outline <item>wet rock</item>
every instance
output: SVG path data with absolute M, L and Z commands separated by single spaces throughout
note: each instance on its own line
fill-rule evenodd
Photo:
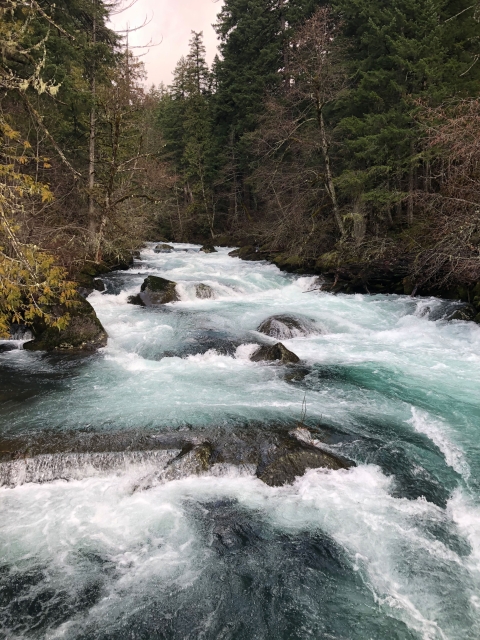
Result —
M 105 285 L 105 284 L 101 279 L 97 278 L 93 280 L 93 286 L 94 290 L 101 292 L 104 292 L 106 288 Z
M 319 331 L 312 321 L 291 315 L 276 315 L 268 318 L 259 325 L 257 331 L 274 338 L 281 339 L 290 339 L 295 337 L 304 336 L 314 333 L 319 333 Z
M 258 467 L 256 476 L 269 486 L 280 486 L 293 483 L 296 478 L 303 476 L 308 469 L 322 468 L 331 470 L 348 469 L 356 465 L 355 464 L 324 450 L 318 448 L 309 442 L 293 438 L 283 443 L 271 452 L 266 462 Z
M 12 351 L 17 349 L 17 346 L 14 344 L 10 344 L 7 342 L 1 342 L 0 345 L 0 354 Z
M 32 351 L 78 351 L 91 352 L 106 346 L 108 338 L 107 334 L 90 303 L 79 296 L 75 307 L 70 309 L 54 308 L 52 312 L 62 315 L 66 312 L 70 313 L 71 319 L 67 327 L 62 330 L 45 326 L 42 320 L 35 321 L 32 327 L 35 339 L 24 344 L 24 349 Z
M 138 295 L 129 297 L 128 302 L 136 305 L 149 307 L 161 305 L 179 300 L 176 290 L 176 283 L 160 277 L 154 276 L 148 276 L 144 281 L 141 287 L 141 291 Z
M 245 246 L 234 250 L 228 254 L 231 257 L 238 257 L 241 259 L 248 261 L 258 261 L 267 260 L 269 253 L 261 251 L 258 247 L 250 246 Z
M 212 253 L 216 253 L 217 251 L 213 245 L 211 244 L 205 244 L 201 247 L 200 251 L 208 254 Z
M 146 306 L 139 294 L 134 295 L 130 296 L 127 299 L 127 303 L 134 305 L 145 307 Z
M 202 299 L 207 299 L 214 298 L 214 293 L 213 289 L 209 286 L 202 283 L 196 285 L 196 297 Z
M 465 304 L 458 307 L 453 311 L 448 314 L 444 319 L 450 321 L 454 320 L 473 321 L 477 315 L 477 311 L 473 305 Z
M 212 446 L 207 442 L 197 445 L 189 444 L 181 451 L 179 455 L 170 462 L 163 475 L 164 479 L 169 480 L 177 479 L 187 477 L 193 475 L 199 475 L 208 471 L 211 466 Z
M 301 361 L 299 357 L 295 354 L 287 349 L 282 343 L 277 343 L 274 345 L 265 345 L 256 350 L 250 358 L 254 362 L 270 361 L 275 362 L 279 361 L 283 364 L 295 364 Z
M 174 247 L 171 246 L 167 244 L 158 244 L 154 249 L 155 254 L 156 253 L 170 253 L 174 251 Z

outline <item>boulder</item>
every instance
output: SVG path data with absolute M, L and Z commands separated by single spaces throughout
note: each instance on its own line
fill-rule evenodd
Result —
M 167 244 L 158 244 L 154 249 L 155 254 L 156 253 L 170 253 L 174 251 L 174 247 L 171 246 Z
M 299 357 L 295 354 L 287 349 L 282 343 L 277 343 L 274 345 L 265 345 L 256 350 L 250 358 L 253 362 L 270 361 L 275 362 L 279 361 L 283 364 L 295 364 L 301 361 Z
M 314 333 L 319 333 L 313 322 L 308 320 L 290 315 L 276 315 L 268 318 L 260 324 L 257 330 L 258 331 L 276 339 L 290 339 L 295 337 L 304 336 Z
M 129 296 L 127 300 L 127 303 L 143 307 L 147 306 L 146 305 L 143 301 L 139 293 L 135 295 Z
M 331 470 L 348 469 L 356 465 L 355 464 L 326 451 L 295 438 L 291 439 L 282 443 L 272 451 L 265 461 L 257 469 L 256 476 L 269 486 L 280 486 L 293 483 L 296 478 L 303 476 L 308 469 L 322 468 Z
M 470 304 L 465 304 L 458 307 L 447 315 L 444 319 L 449 321 L 456 320 L 471 321 L 476 320 L 477 312 L 476 308 Z
M 200 252 L 208 253 L 213 253 L 218 252 L 212 244 L 205 244 L 201 247 Z
M 202 299 L 207 299 L 214 298 L 214 293 L 213 289 L 209 286 L 202 283 L 196 285 L 196 297 Z
M 161 305 L 179 300 L 176 290 L 176 283 L 157 276 L 148 276 L 144 281 L 141 287 L 141 291 L 138 295 L 129 297 L 128 302 L 132 304 L 149 307 Z
M 96 277 L 93 281 L 93 286 L 94 290 L 101 292 L 104 292 L 106 288 L 105 285 L 105 284 L 101 279 L 97 278 Z
M 0 354 L 12 351 L 17 349 L 18 348 L 16 344 L 12 344 L 7 341 L 5 342 L 0 342 Z
M 171 480 L 183 478 L 193 475 L 199 475 L 209 470 L 211 465 L 212 446 L 207 442 L 197 445 L 189 444 L 183 448 L 179 455 L 170 462 L 162 475 L 165 480 Z
M 90 303 L 79 296 L 75 307 L 71 309 L 65 309 L 60 307 L 52 309 L 55 314 L 62 315 L 67 312 L 72 317 L 66 328 L 62 330 L 52 327 L 47 327 L 42 320 L 34 321 L 32 328 L 35 339 L 24 344 L 24 349 L 32 351 L 70 351 L 91 352 L 106 346 L 108 338 L 107 334 Z
M 268 259 L 268 252 L 261 251 L 260 249 L 254 246 L 245 246 L 238 249 L 231 251 L 228 255 L 231 257 L 238 257 L 241 259 L 248 261 L 260 261 Z

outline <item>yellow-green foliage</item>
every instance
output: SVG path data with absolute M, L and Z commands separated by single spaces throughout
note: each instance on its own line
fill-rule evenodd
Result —
M 29 144 L 0 117 L 0 157 L 2 164 L 0 164 L 0 337 L 7 337 L 9 324 L 13 322 L 19 323 L 32 324 L 35 319 L 42 319 L 46 325 L 62 329 L 66 327 L 70 318 L 67 310 L 75 305 L 76 290 L 73 282 L 68 281 L 65 269 L 55 264 L 54 256 L 34 245 L 21 241 L 21 224 L 22 214 L 26 203 L 32 200 L 38 200 L 44 203 L 51 201 L 53 196 L 48 185 L 36 181 L 34 177 L 21 170 L 32 160 L 48 164 L 47 159 L 33 157 Z

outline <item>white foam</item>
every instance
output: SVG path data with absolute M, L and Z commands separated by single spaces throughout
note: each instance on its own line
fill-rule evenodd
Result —
M 425 435 L 438 447 L 444 456 L 446 463 L 458 473 L 467 481 L 470 476 L 470 469 L 462 449 L 452 442 L 448 432 L 448 427 L 441 421 L 432 417 L 427 413 L 417 408 L 411 407 L 412 417 L 408 422 L 416 431 Z

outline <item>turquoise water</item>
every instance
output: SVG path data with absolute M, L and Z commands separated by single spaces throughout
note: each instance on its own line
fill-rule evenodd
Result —
M 480 638 L 480 327 L 472 323 L 442 321 L 443 301 L 400 296 L 332 295 L 317 290 L 315 278 L 286 275 L 270 264 L 245 262 L 229 257 L 227 248 L 206 256 L 193 245 L 176 245 L 174 254 L 156 254 L 148 247 L 130 271 L 108 275 L 106 294 L 96 292 L 89 297 L 109 335 L 108 346 L 95 356 L 80 358 L 15 351 L 0 354 L 0 436 L 9 441 L 68 438 L 75 434 L 147 434 L 204 437 L 261 437 L 263 430 L 288 430 L 300 417 L 304 398 L 307 406 L 306 425 L 333 450 L 355 461 L 358 467 L 345 471 L 311 470 L 292 485 L 274 489 L 263 484 L 248 468 L 217 464 L 211 473 L 152 483 L 138 491 L 139 481 L 159 463 L 151 456 L 116 459 L 108 466 L 69 460 L 69 475 L 47 473 L 52 457 L 42 457 L 42 472 L 25 473 L 26 460 L 15 461 L 14 481 L 0 489 L 0 634 L 8 638 L 203 638 L 448 639 Z M 290 381 L 284 367 L 251 362 L 248 356 L 263 337 L 255 330 L 268 315 L 292 313 L 314 322 L 316 333 L 282 341 L 302 359 L 305 377 Z M 175 280 L 181 301 L 154 310 L 126 304 L 149 273 Z M 195 283 L 212 286 L 214 299 L 196 299 Z

